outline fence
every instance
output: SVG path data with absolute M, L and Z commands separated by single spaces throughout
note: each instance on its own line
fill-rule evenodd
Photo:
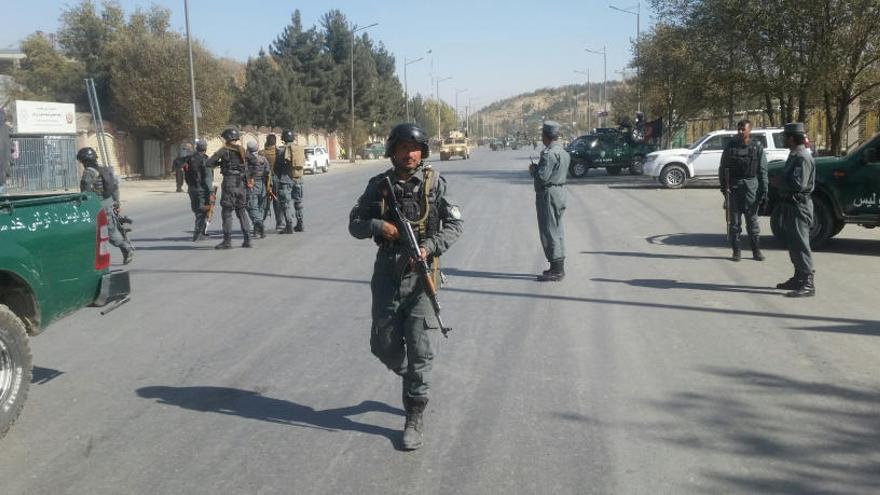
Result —
M 12 135 L 11 139 L 17 150 L 17 158 L 12 159 L 11 175 L 6 184 L 8 193 L 19 193 L 28 192 L 79 189 L 79 172 L 80 168 L 75 158 L 77 150 L 75 136 L 16 137 Z

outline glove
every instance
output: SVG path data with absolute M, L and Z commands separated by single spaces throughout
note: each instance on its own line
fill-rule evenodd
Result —
M 728 209 L 728 201 L 726 197 L 725 198 L 723 202 L 723 209 L 726 210 Z

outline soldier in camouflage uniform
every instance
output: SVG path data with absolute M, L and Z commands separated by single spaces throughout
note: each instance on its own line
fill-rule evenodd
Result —
M 745 216 L 747 230 L 754 260 L 763 261 L 765 257 L 760 250 L 759 241 L 760 229 L 758 219 L 759 209 L 767 205 L 768 197 L 768 187 L 767 160 L 763 148 L 759 142 L 750 138 L 751 124 L 750 120 L 742 120 L 737 125 L 738 136 L 727 144 L 722 154 L 719 172 L 722 193 L 726 193 L 729 178 L 730 196 L 725 206 L 729 211 L 728 233 L 733 251 L 731 261 L 741 261 L 740 235 L 742 228 L 742 217 Z
M 76 156 L 77 160 L 83 164 L 84 168 L 80 184 L 81 192 L 95 192 L 100 198 L 102 207 L 107 216 L 109 241 L 113 245 L 119 248 L 123 255 L 123 263 L 128 264 L 132 261 L 134 248 L 128 239 L 122 234 L 117 212 L 119 205 L 119 188 L 112 170 L 108 167 L 97 165 L 97 155 L 94 149 L 90 147 L 86 147 L 79 150 Z
M 222 208 L 223 241 L 214 248 L 219 249 L 231 249 L 232 212 L 234 211 L 239 220 L 243 236 L 242 247 L 251 248 L 250 232 L 251 226 L 247 211 L 246 189 L 249 181 L 249 172 L 246 164 L 245 151 L 238 143 L 240 139 L 239 131 L 234 128 L 229 128 L 220 133 L 225 141 L 225 146 L 213 154 L 208 161 L 208 166 L 212 168 L 219 167 L 223 178 L 221 185 L 222 194 L 220 203 Z
M 423 129 L 413 124 L 399 124 L 392 131 L 386 143 L 386 157 L 390 157 L 394 167 L 371 179 L 350 215 L 349 231 L 357 239 L 372 238 L 379 247 L 371 280 L 372 310 L 371 350 L 388 369 L 402 377 L 402 393 L 406 416 L 402 445 L 408 451 L 422 446 L 423 414 L 427 405 L 433 358 L 436 352 L 440 328 L 429 299 L 410 259 L 401 253 L 400 233 L 386 206 L 387 188 L 385 177 L 391 178 L 402 211 L 409 220 L 417 236 L 422 255 L 436 272 L 438 259 L 458 238 L 463 230 L 460 208 L 446 196 L 446 181 L 433 169 L 422 162 L 429 154 L 428 139 Z
M 303 147 L 295 143 L 295 137 L 292 130 L 287 129 L 282 132 L 282 140 L 285 144 L 279 151 L 277 161 L 286 172 L 279 177 L 280 184 L 290 184 L 283 187 L 289 187 L 289 196 L 284 199 L 291 202 L 297 220 L 296 225 L 292 227 L 292 231 L 300 232 L 304 231 L 303 218 L 303 180 L 305 161 L 305 152 Z M 289 216 L 290 204 L 286 213 L 285 220 L 288 224 L 283 233 L 291 233 Z
M 783 232 L 795 273 L 791 279 L 775 286 L 779 289 L 790 290 L 785 295 L 789 297 L 810 297 L 815 295 L 814 270 L 810 244 L 810 231 L 813 220 L 813 204 L 811 195 L 815 187 L 815 160 L 805 145 L 806 140 L 803 122 L 785 124 L 784 129 L 785 142 L 791 151 L 782 174 L 778 177 L 776 185 L 779 192 Z
M 560 281 L 565 277 L 564 264 L 565 255 L 564 246 L 564 230 L 562 220 L 566 207 L 566 192 L 564 187 L 570 160 L 569 155 L 558 142 L 560 125 L 553 121 L 546 121 L 542 127 L 542 140 L 545 147 L 542 151 L 539 162 L 530 166 L 529 171 L 533 178 L 536 195 L 536 206 L 540 240 L 547 260 L 550 264 L 550 268 L 537 277 L 537 281 Z
M 271 201 L 271 207 L 275 216 L 276 230 L 280 231 L 284 227 L 282 223 L 283 219 L 279 205 L 278 196 L 278 178 L 275 169 L 278 148 L 277 147 L 277 138 L 275 134 L 268 134 L 263 149 L 258 154 L 264 157 L 268 162 L 270 169 L 270 174 L 267 178 L 267 187 L 266 192 L 268 197 L 267 201 Z M 264 219 L 269 213 L 267 204 L 267 208 L 262 215 Z
M 191 209 L 195 216 L 193 236 L 193 242 L 208 239 L 206 232 L 208 218 L 207 211 L 214 199 L 211 197 L 213 192 L 213 170 L 207 166 L 208 157 L 206 153 L 207 144 L 202 138 L 196 141 L 196 152 L 189 156 L 183 164 L 183 169 L 191 202 Z
M 263 222 L 263 212 L 266 206 L 267 192 L 267 181 L 270 177 L 271 172 L 268 162 L 264 156 L 257 154 L 258 145 L 254 140 L 247 143 L 247 151 L 246 158 L 250 180 L 247 192 L 248 213 L 254 229 L 253 233 L 255 237 L 265 238 L 265 234 Z

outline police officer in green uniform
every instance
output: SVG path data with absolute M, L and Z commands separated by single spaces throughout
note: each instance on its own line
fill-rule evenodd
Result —
M 791 149 L 782 174 L 776 178 L 776 185 L 779 192 L 783 232 L 795 272 L 792 278 L 775 286 L 779 289 L 790 290 L 785 295 L 789 297 L 810 297 L 815 295 L 814 268 L 810 245 L 810 230 L 813 220 L 813 206 L 811 195 L 815 186 L 815 160 L 805 145 L 806 139 L 803 123 L 797 122 L 784 125 L 785 144 Z
M 112 170 L 106 166 L 97 165 L 97 155 L 94 149 L 86 146 L 78 151 L 76 158 L 84 167 L 83 174 L 81 178 L 80 186 L 81 192 L 95 192 L 100 199 L 102 207 L 107 216 L 109 242 L 121 250 L 123 257 L 123 264 L 129 264 L 133 259 L 134 248 L 131 243 L 123 234 L 120 227 L 117 212 L 119 204 L 119 188 Z
M 566 206 L 566 192 L 564 187 L 570 160 L 569 155 L 558 141 L 560 125 L 553 121 L 545 121 L 542 127 L 542 140 L 545 147 L 542 151 L 538 163 L 530 165 L 529 170 L 534 180 L 538 226 L 541 243 L 547 260 L 550 264 L 550 268 L 537 277 L 537 281 L 560 281 L 565 277 L 564 264 L 565 255 L 564 246 L 564 231 L 562 219 Z
M 767 204 L 768 187 L 767 160 L 763 148 L 759 142 L 750 138 L 751 122 L 746 119 L 737 124 L 737 138 L 730 140 L 722 154 L 719 172 L 722 194 L 730 187 L 730 196 L 725 206 L 729 212 L 728 233 L 733 251 L 731 261 L 741 261 L 740 235 L 742 228 L 742 217 L 745 216 L 747 231 L 754 260 L 763 261 L 765 257 L 760 250 L 759 240 L 760 230 L 758 218 L 759 209 Z
M 385 156 L 391 159 L 394 167 L 372 178 L 350 214 L 349 232 L 357 239 L 373 238 L 378 247 L 371 284 L 372 311 L 371 351 L 388 369 L 402 377 L 402 392 L 406 418 L 401 447 L 412 451 L 422 446 L 423 416 L 428 400 L 432 363 L 437 347 L 440 330 L 433 308 L 410 259 L 401 253 L 400 234 L 386 206 L 387 188 L 385 177 L 390 178 L 402 211 L 412 225 L 424 257 L 436 273 L 440 256 L 457 240 L 462 231 L 462 220 L 459 206 L 447 197 L 447 181 L 423 161 L 429 154 L 428 138 L 424 130 L 416 125 L 407 123 L 394 126 L 387 140 Z
M 266 206 L 267 192 L 267 179 L 270 173 L 270 168 L 267 160 L 264 156 L 257 153 L 258 145 L 254 140 L 247 143 L 247 151 L 246 158 L 250 180 L 247 192 L 248 213 L 253 226 L 253 233 L 255 237 L 265 238 L 265 232 L 263 222 L 263 212 Z
M 294 230 L 292 219 L 293 202 L 292 195 L 294 188 L 297 163 L 296 157 L 303 154 L 300 148 L 293 144 L 293 132 L 286 128 L 282 133 L 282 141 L 286 144 L 277 150 L 274 172 L 277 186 L 277 197 L 279 208 L 276 215 L 276 220 L 283 229 L 279 233 L 286 234 L 292 234 Z M 299 176 L 301 192 L 302 171 L 300 167 Z
M 220 135 L 225 141 L 225 146 L 214 153 L 208 161 L 208 166 L 212 168 L 219 167 L 223 178 L 221 185 L 222 194 L 221 198 L 223 241 L 214 248 L 219 249 L 227 249 L 231 248 L 232 215 L 234 211 L 239 220 L 243 236 L 242 247 L 251 248 L 250 232 L 251 226 L 247 211 L 246 192 L 249 171 L 246 165 L 245 150 L 237 143 L 240 139 L 240 132 L 234 128 L 227 128 Z
M 189 156 L 183 164 L 183 169 L 188 192 L 191 202 L 191 209 L 195 216 L 193 241 L 200 241 L 208 238 L 206 233 L 207 223 L 207 211 L 213 199 L 211 198 L 213 185 L 213 170 L 207 166 L 208 158 L 206 153 L 207 147 L 206 140 L 198 139 L 195 146 L 196 152 Z

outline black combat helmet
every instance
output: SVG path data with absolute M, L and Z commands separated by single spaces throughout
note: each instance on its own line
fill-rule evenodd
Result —
M 284 129 L 281 134 L 281 138 L 283 142 L 288 143 L 293 142 L 294 140 L 294 136 L 292 130 L 288 129 Z
M 221 136 L 226 142 L 238 140 L 240 139 L 240 134 L 238 130 L 234 128 L 227 128 L 221 134 Z
M 207 149 L 207 142 L 203 139 L 197 139 L 196 142 L 195 148 L 197 152 L 205 152 Z
M 84 147 L 79 150 L 76 156 L 77 160 L 83 163 L 97 163 L 97 155 L 94 149 L 90 147 Z
M 426 159 L 429 155 L 428 137 L 423 129 L 417 125 L 409 123 L 402 123 L 397 125 L 392 129 L 386 142 L 385 153 L 385 157 L 390 157 L 393 155 L 395 146 L 399 143 L 404 142 L 415 142 L 420 145 L 422 152 L 422 159 Z

